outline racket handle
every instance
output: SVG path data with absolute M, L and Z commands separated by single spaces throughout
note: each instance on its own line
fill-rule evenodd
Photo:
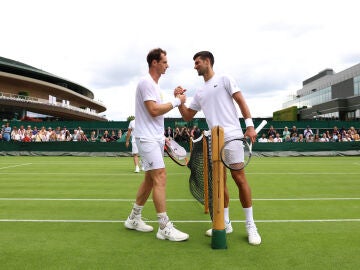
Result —
M 259 133 L 263 127 L 267 124 L 267 121 L 265 120 L 264 119 L 256 129 L 256 131 L 255 129 L 256 133 Z

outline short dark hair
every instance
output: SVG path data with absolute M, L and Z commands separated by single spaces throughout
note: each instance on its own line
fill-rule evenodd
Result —
M 210 60 L 210 63 L 212 67 L 214 64 L 214 57 L 212 53 L 208 51 L 199 51 L 201 52 L 196 53 L 193 58 L 193 60 L 194 60 L 199 57 L 203 60 L 208 59 Z
M 153 60 L 160 61 L 161 57 L 162 54 L 166 55 L 167 54 L 166 51 L 160 48 L 156 48 L 154 49 L 153 49 L 148 53 L 147 58 L 147 62 L 149 67 L 150 67 Z

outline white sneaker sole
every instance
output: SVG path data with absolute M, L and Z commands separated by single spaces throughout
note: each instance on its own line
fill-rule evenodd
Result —
M 158 238 L 156 239 L 162 240 L 166 240 L 178 242 L 183 241 L 187 241 L 185 240 L 189 239 L 189 235 L 187 235 L 187 234 L 182 237 L 176 237 L 178 238 L 164 236 L 162 233 L 157 233 L 156 237 Z
M 153 227 L 148 225 L 145 226 L 147 227 L 139 227 L 134 225 L 130 222 L 128 222 L 126 221 L 124 225 L 127 229 L 134 230 L 142 232 L 151 232 L 153 231 Z

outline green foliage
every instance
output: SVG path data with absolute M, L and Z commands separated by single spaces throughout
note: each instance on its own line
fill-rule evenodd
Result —
M 278 111 L 273 112 L 273 120 L 276 121 L 297 121 L 297 108 L 296 106 L 292 106 Z
M 128 123 L 129 122 L 135 119 L 135 116 L 128 116 L 127 119 Z

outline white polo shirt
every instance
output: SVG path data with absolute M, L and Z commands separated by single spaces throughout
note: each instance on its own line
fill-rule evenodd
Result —
M 134 134 L 135 138 L 142 138 L 148 140 L 164 140 L 164 116 L 162 115 L 154 117 L 151 116 L 145 106 L 144 102 L 151 100 L 162 105 L 163 101 L 161 95 L 161 91 L 159 86 L 152 78 L 149 73 L 147 75 L 140 80 L 136 89 L 135 108 L 136 128 Z
M 230 138 L 243 136 L 238 113 L 236 109 L 232 95 L 240 90 L 234 79 L 227 75 L 217 75 L 215 74 L 209 81 L 205 82 L 204 86 L 197 91 L 189 107 L 194 110 L 198 111 L 202 110 L 205 116 L 209 128 L 211 129 L 215 126 L 221 126 L 224 130 L 224 137 L 225 141 L 229 140 Z

